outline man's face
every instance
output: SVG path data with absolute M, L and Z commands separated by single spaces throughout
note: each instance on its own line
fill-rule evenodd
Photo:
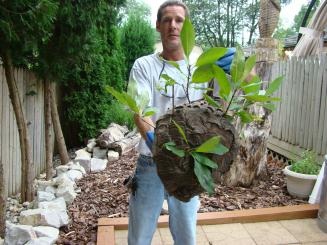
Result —
M 163 9 L 161 21 L 156 23 L 156 28 L 158 32 L 160 32 L 163 45 L 164 48 L 169 49 L 177 49 L 181 47 L 180 34 L 183 24 L 185 17 L 185 11 L 183 7 L 179 6 L 167 6 L 167 7 Z

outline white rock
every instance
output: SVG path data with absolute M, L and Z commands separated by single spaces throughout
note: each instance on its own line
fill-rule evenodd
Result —
M 50 210 L 66 211 L 67 209 L 65 199 L 62 197 L 60 197 L 52 201 L 48 202 L 42 202 L 38 203 L 38 208 Z
M 19 245 L 24 244 L 27 242 L 32 239 L 36 239 L 37 237 L 35 232 L 34 231 L 32 226 L 26 225 L 17 225 L 6 222 L 6 231 L 5 244 L 8 245 Z
M 56 188 L 52 186 L 49 186 L 45 188 L 45 192 L 51 193 L 54 194 L 56 193 Z
M 72 164 L 70 167 L 70 170 L 77 170 L 80 171 L 84 176 L 86 173 L 86 172 L 83 166 L 82 166 L 77 162 L 76 164 Z
M 53 179 L 55 183 L 58 188 L 61 187 L 73 187 L 74 189 L 75 183 L 75 182 L 70 179 L 67 174 L 68 173 L 64 173 L 59 176 Z
M 72 161 L 76 164 L 78 164 L 83 167 L 86 172 L 90 172 L 91 166 L 91 157 L 80 157 L 76 158 Z
M 41 191 L 45 191 L 46 187 L 50 186 L 54 186 L 55 184 L 56 183 L 52 180 L 48 181 L 37 180 L 36 185 L 37 183 L 37 190 Z
M 109 150 L 107 154 L 108 162 L 113 162 L 118 160 L 119 158 L 119 153 L 115 151 Z
M 69 170 L 69 166 L 65 165 L 61 165 L 57 167 L 56 168 L 56 175 L 58 176 L 62 174 L 63 173 L 67 172 Z
M 54 200 L 55 198 L 54 194 L 48 192 L 42 191 L 37 191 L 37 200 L 38 202 L 49 201 Z
M 86 148 L 78 150 L 75 152 L 76 156 L 75 159 L 78 158 L 82 157 L 86 157 L 91 158 L 91 153 L 87 152 L 86 149 Z
M 57 239 L 57 238 L 44 237 L 41 237 L 31 240 L 24 245 L 50 245 L 55 244 L 55 243 Z
M 88 141 L 87 148 L 86 150 L 91 153 L 93 152 L 93 149 L 96 145 L 95 139 L 92 139 Z
M 77 170 L 70 170 L 66 173 L 69 178 L 73 181 L 81 179 L 83 176 L 82 172 L 81 172 Z
M 94 147 L 93 152 L 93 158 L 104 159 L 106 159 L 107 149 L 102 149 L 99 147 Z
M 60 227 L 68 224 L 69 220 L 68 215 L 66 211 L 38 209 L 32 209 L 30 210 L 22 211 L 20 215 L 20 223 L 25 225 L 40 226 L 49 226 L 57 228 L 61 228 Z
M 58 239 L 59 235 L 59 230 L 57 228 L 46 226 L 38 226 L 33 228 L 38 238 L 39 237 L 46 237 Z
M 91 172 L 97 172 L 102 171 L 106 168 L 108 160 L 99 159 L 95 158 L 92 158 L 91 161 Z
M 75 191 L 74 192 L 74 188 L 70 186 L 66 186 L 62 185 L 61 187 L 60 185 L 56 191 L 56 196 L 58 197 L 62 197 L 64 198 L 67 205 L 69 205 L 73 202 L 77 195 Z
M 3 245 L 4 243 L 4 241 L 1 237 L 0 239 L 0 245 Z

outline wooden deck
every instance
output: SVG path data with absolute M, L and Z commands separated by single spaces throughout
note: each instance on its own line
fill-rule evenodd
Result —
M 197 221 L 197 225 L 212 225 L 216 224 L 239 223 L 245 223 L 260 222 L 280 220 L 300 219 L 311 218 L 316 218 L 319 209 L 319 205 L 303 204 L 305 205 L 300 205 L 281 207 L 254 209 L 232 211 L 201 213 L 198 214 Z M 114 230 L 128 230 L 128 218 L 99 218 L 98 222 L 97 245 L 115 245 L 115 241 Z M 158 227 L 168 227 L 168 215 L 160 216 L 158 223 Z

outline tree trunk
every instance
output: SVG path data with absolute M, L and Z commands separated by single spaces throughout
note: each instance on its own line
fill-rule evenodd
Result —
M 53 126 L 59 154 L 61 162 L 62 165 L 67 164 L 70 160 L 67 150 L 64 137 L 62 131 L 58 112 L 57 107 L 57 105 L 55 97 L 55 83 L 52 82 L 50 86 L 50 97 L 51 111 L 51 115 Z
M 236 127 L 239 135 L 243 135 L 240 141 L 240 146 L 238 155 L 236 159 L 233 163 L 229 172 L 223 176 L 223 183 L 229 186 L 241 185 L 242 186 L 250 186 L 254 181 L 267 178 L 267 170 L 266 166 L 267 160 L 267 144 L 271 127 L 271 120 L 270 111 L 256 105 L 251 108 L 253 114 L 258 116 L 263 120 L 260 122 L 253 122 L 240 129 L 238 121 L 236 123 Z M 273 62 L 278 59 L 278 41 L 271 38 L 261 38 L 257 40 L 256 47 L 256 55 L 257 59 L 256 72 L 262 81 L 269 81 L 271 78 L 271 69 Z
M 0 237 L 3 238 L 4 238 L 5 234 L 5 229 L 6 211 L 6 202 L 5 189 L 4 174 L 3 169 L 3 165 L 0 158 Z
M 44 91 L 44 98 L 45 108 L 44 106 L 45 114 L 45 140 L 46 160 L 46 179 L 49 180 L 52 178 L 52 170 L 53 166 L 52 161 L 53 163 L 52 139 L 52 130 L 51 113 L 50 92 L 50 86 L 51 86 L 50 82 L 47 78 L 44 82 L 45 86 Z
M 8 50 L 1 50 L 2 52 L 1 54 L 5 71 L 6 79 L 8 87 L 10 99 L 14 110 L 17 126 L 19 133 L 20 146 L 21 154 L 21 170 L 22 174 L 21 179 L 21 196 L 22 202 L 29 201 L 33 201 L 33 184 L 32 186 L 34 175 L 34 166 L 31 160 L 30 142 L 29 141 L 27 126 L 20 97 L 18 88 L 14 77 L 13 70 L 13 66 L 10 55 Z

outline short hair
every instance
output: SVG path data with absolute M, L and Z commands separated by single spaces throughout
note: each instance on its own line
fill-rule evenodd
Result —
M 188 8 L 182 1 L 178 0 L 168 0 L 166 1 L 160 5 L 160 6 L 157 13 L 157 21 L 160 22 L 162 17 L 163 9 L 169 6 L 179 6 L 183 8 L 184 8 L 185 12 L 185 17 L 189 17 L 189 10 Z

